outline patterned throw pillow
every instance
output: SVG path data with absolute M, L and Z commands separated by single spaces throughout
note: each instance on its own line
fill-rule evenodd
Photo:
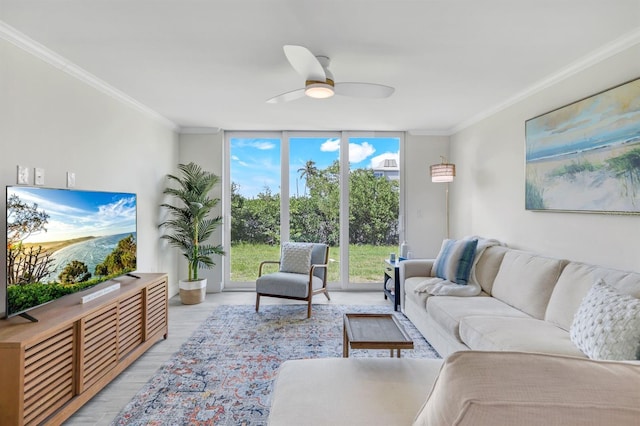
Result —
M 461 240 L 445 239 L 442 244 L 441 249 L 434 263 L 433 270 L 433 276 L 459 284 L 466 285 L 468 281 L 471 269 L 472 268 L 478 241 L 477 239 L 467 240 Z
M 602 360 L 631 360 L 640 359 L 640 299 L 619 292 L 600 278 L 592 287 L 582 301 L 574 317 L 570 330 L 570 337 L 572 342 L 591 359 Z
M 284 272 L 305 274 L 309 273 L 311 266 L 311 260 L 313 245 L 309 243 L 284 242 L 281 247 L 280 272 Z

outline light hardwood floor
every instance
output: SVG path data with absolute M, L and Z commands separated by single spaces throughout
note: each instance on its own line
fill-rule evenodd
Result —
M 168 338 L 157 343 L 63 424 L 66 425 L 109 425 L 118 414 L 164 362 L 170 358 L 191 335 L 202 321 L 208 317 L 214 306 L 234 304 L 239 305 L 246 304 L 255 305 L 255 291 L 226 291 L 221 293 L 207 294 L 205 301 L 197 305 L 181 305 L 178 295 L 169 300 L 169 331 Z M 331 301 L 327 301 L 324 295 L 314 296 L 314 303 L 382 305 L 391 303 L 385 300 L 381 291 L 330 291 Z M 262 297 L 261 306 L 268 304 L 280 304 L 305 303 L 274 298 Z

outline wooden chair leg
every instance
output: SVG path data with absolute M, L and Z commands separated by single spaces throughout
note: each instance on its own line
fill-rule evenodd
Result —
M 329 301 L 331 300 L 328 290 L 325 289 L 324 294 Z
M 256 312 L 260 311 L 259 310 L 260 296 L 260 294 L 258 293 L 256 293 Z
M 312 305 L 311 296 L 308 300 L 307 318 L 309 319 L 311 317 Z

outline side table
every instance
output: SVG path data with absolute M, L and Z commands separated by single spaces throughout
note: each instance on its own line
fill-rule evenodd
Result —
M 392 262 L 388 259 L 385 259 L 385 268 L 383 282 L 383 291 L 385 300 L 387 299 L 391 300 L 394 308 L 394 311 L 398 311 L 400 306 L 400 291 L 399 268 L 399 261 Z M 387 281 L 393 280 L 393 290 L 387 289 Z

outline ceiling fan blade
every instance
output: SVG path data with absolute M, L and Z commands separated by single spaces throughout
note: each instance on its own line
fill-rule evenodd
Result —
M 390 96 L 394 93 L 395 89 L 392 87 L 379 84 L 352 82 L 335 83 L 335 94 L 344 96 L 372 98 L 385 98 Z
M 321 64 L 312 52 L 303 46 L 291 45 L 285 45 L 283 48 L 286 56 L 293 68 L 306 80 L 320 81 L 324 82 L 326 79 L 326 74 Z
M 266 102 L 271 104 L 282 103 L 295 100 L 301 98 L 305 96 L 305 88 L 299 89 L 284 93 L 276 96 L 267 100 Z

